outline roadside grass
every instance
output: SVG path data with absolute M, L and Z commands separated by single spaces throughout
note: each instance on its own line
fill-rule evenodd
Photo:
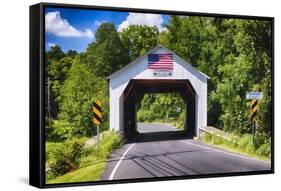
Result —
M 62 183 L 80 182 L 95 181 L 100 179 L 104 170 L 106 163 L 104 160 L 99 162 L 96 159 L 96 164 L 91 165 L 86 167 L 80 168 L 74 171 L 58 177 L 52 180 L 47 181 L 47 184 Z
M 46 177 L 46 184 L 63 183 L 80 182 L 101 180 L 100 179 L 103 173 L 106 165 L 106 161 L 110 154 L 113 150 L 119 148 L 123 144 L 123 140 L 120 134 L 116 132 L 112 131 L 106 131 L 101 134 L 101 139 L 98 146 L 97 143 L 93 145 L 89 146 L 85 146 L 83 149 L 82 157 L 80 158 L 79 165 L 78 169 L 76 169 L 63 175 L 56 177 L 51 177 L 53 176 Z M 48 144 L 49 148 L 49 152 L 57 146 L 64 143 L 57 143 L 57 145 L 53 143 Z
M 184 129 L 184 120 L 178 119 L 179 120 L 174 120 L 171 124 L 177 128 L 177 129 L 182 130 Z
M 206 133 L 204 133 L 203 138 L 202 140 L 206 143 L 225 150 L 236 153 L 241 154 L 258 159 L 268 161 L 270 161 L 271 157 L 272 156 L 268 155 L 260 154 L 259 151 L 260 149 L 255 147 L 255 144 L 254 144 L 252 135 L 248 134 L 246 134 L 241 137 L 234 135 L 232 135 L 230 139 L 228 139 L 218 136 L 214 134 Z

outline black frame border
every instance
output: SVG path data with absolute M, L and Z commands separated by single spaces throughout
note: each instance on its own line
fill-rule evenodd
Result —
M 164 10 L 148 9 L 124 7 L 115 7 L 105 6 L 85 5 L 54 3 L 41 3 L 30 6 L 29 25 L 30 31 L 29 35 L 30 65 L 30 73 L 29 82 L 30 86 L 29 107 L 29 150 L 29 184 L 36 187 L 43 188 L 52 188 L 76 186 L 103 185 L 108 184 L 146 182 L 189 179 L 221 177 L 238 176 L 253 175 L 270 174 L 274 173 L 275 165 L 274 144 L 275 140 L 274 129 L 275 128 L 274 121 L 274 78 L 275 74 L 274 65 L 274 17 L 227 14 L 191 12 L 184 11 Z M 44 101 L 46 97 L 45 88 L 46 81 L 45 80 L 45 7 L 52 8 L 80 9 L 91 10 L 98 10 L 124 12 L 154 13 L 157 14 L 182 15 L 189 16 L 212 17 L 241 19 L 264 20 L 271 21 L 271 34 L 272 40 L 271 52 L 272 56 L 271 79 L 272 85 L 271 90 L 271 109 L 272 113 L 271 118 L 271 170 L 242 172 L 224 173 L 197 175 L 192 175 L 168 177 L 146 178 L 103 181 L 94 181 L 66 183 L 46 184 L 45 179 L 45 105 Z

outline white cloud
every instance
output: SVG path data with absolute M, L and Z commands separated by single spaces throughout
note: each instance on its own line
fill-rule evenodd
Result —
M 121 23 L 118 27 L 118 31 L 122 31 L 123 30 L 131 25 L 139 25 L 156 26 L 160 32 L 161 30 L 162 32 L 163 28 L 162 25 L 164 21 L 164 20 L 161 15 L 157 14 L 153 14 L 135 13 L 129 13 L 129 14 L 126 19 L 126 20 Z
M 47 44 L 49 48 L 56 46 L 56 44 L 54 43 L 49 43 Z
M 81 31 L 72 26 L 66 19 L 64 19 L 60 16 L 60 12 L 56 11 L 57 12 L 50 12 L 45 15 L 45 20 L 46 24 L 45 26 L 46 32 L 53 34 L 60 37 L 84 37 L 93 38 L 94 36 L 93 32 L 89 29 L 84 30 L 86 31 Z

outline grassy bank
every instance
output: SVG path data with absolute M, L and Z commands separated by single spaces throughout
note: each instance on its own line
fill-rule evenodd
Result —
M 267 142 L 263 144 L 259 144 L 258 141 L 259 140 L 253 141 L 253 136 L 249 134 L 246 134 L 242 136 L 233 135 L 228 139 L 218 136 L 214 134 L 206 133 L 204 133 L 203 137 L 201 140 L 206 143 L 229 151 L 241 154 L 259 159 L 269 161 L 271 157 L 271 153 L 270 146 L 271 148 L 270 142 Z
M 63 175 L 51 180 L 47 180 L 47 184 L 62 183 L 81 182 L 92 181 L 99 180 L 104 170 L 106 164 L 104 160 L 99 160 L 95 159 L 96 164 L 93 164 L 83 168 L 80 168 L 72 172 L 66 173 L 68 174 Z
M 117 148 L 122 144 L 122 139 L 119 133 L 112 131 L 105 131 L 101 136 L 101 140 L 99 146 L 96 143 L 90 146 L 84 146 L 81 153 L 81 156 L 78 161 L 78 167 L 62 175 L 56 176 L 48 172 L 46 179 L 47 184 L 58 183 L 82 182 L 87 181 L 94 181 L 99 180 L 103 173 L 104 169 L 106 165 L 106 161 L 112 151 Z M 48 143 L 46 149 L 49 156 L 47 163 L 51 164 L 53 159 L 52 154 L 56 148 L 60 148 L 64 143 L 62 142 L 60 143 Z M 85 142 L 85 139 L 82 140 Z

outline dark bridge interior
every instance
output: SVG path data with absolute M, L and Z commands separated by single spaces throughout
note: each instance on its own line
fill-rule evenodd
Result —
M 195 135 L 195 92 L 192 86 L 188 80 L 131 80 L 125 90 L 123 96 L 124 94 L 124 134 L 127 140 L 131 140 L 136 138 L 137 134 L 137 123 L 136 106 L 137 102 L 143 98 L 144 94 L 149 93 L 167 93 L 178 92 L 181 96 L 185 103 L 187 108 L 185 124 L 184 131 L 179 132 L 169 133 L 169 136 L 163 134 L 163 135 L 153 136 L 153 139 L 165 139 L 178 138 L 178 136 L 186 137 L 190 137 Z

